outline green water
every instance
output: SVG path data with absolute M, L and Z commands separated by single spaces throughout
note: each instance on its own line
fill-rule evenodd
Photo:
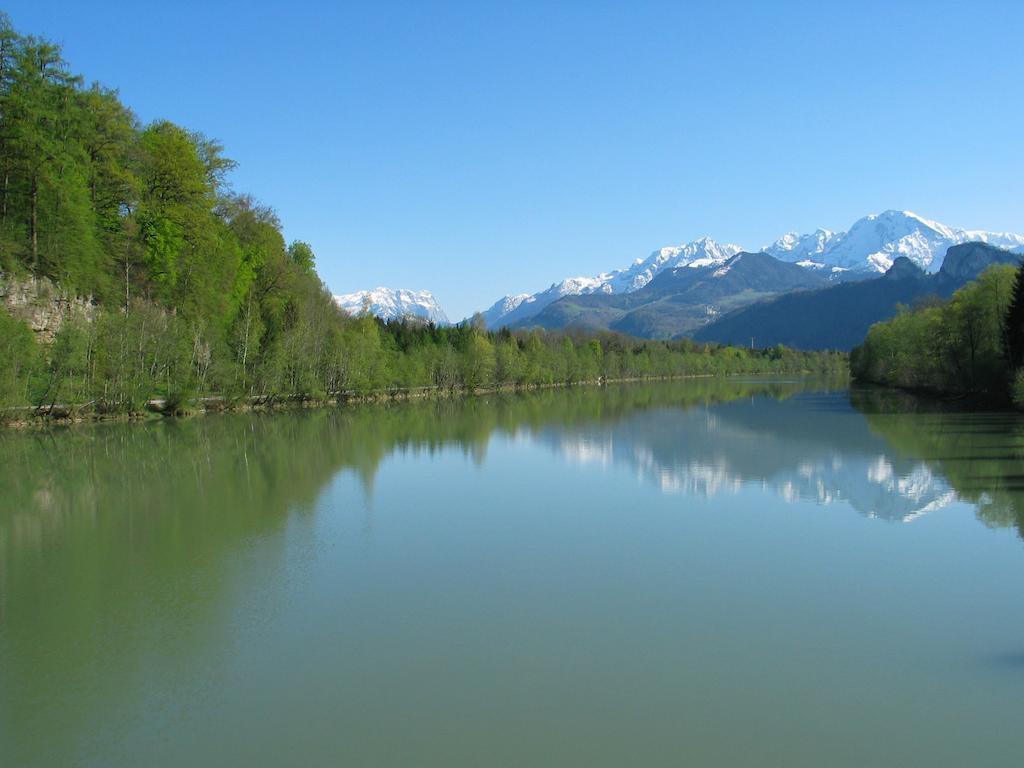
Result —
M 804 382 L 699 381 L 335 410 L 208 417 L 176 422 L 106 425 L 0 434 L 0 766 L 679 766 L 1006 766 L 1022 761 L 1021 703 L 1024 698 L 1024 525 L 1024 420 L 1012 415 L 945 412 L 909 399 Z

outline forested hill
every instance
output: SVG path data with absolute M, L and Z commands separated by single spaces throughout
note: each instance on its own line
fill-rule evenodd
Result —
M 227 402 L 322 397 L 330 394 L 413 387 L 476 387 L 684 373 L 788 370 L 845 365 L 841 359 L 800 355 L 786 351 L 750 352 L 692 345 L 647 343 L 610 335 L 594 340 L 535 334 L 491 334 L 472 324 L 445 329 L 348 317 L 337 308 L 315 271 L 313 250 L 303 241 L 286 244 L 274 210 L 229 187 L 227 177 L 234 164 L 217 141 L 162 119 L 144 126 L 114 91 L 74 74 L 54 43 L 17 33 L 3 16 L 0 29 L 0 406 L 79 404 L 100 412 L 135 412 L 157 397 L 175 410 L 198 396 L 215 395 Z
M 239 310 L 254 300 L 270 298 L 274 285 L 316 283 L 310 247 L 297 242 L 286 248 L 275 215 L 248 197 L 231 193 L 223 182 L 232 165 L 217 142 L 163 120 L 144 127 L 113 91 L 71 74 L 58 46 L 37 38 L 17 36 L 6 20 L 0 23 L 0 266 L 6 275 L 49 277 L 74 293 L 90 296 L 102 304 L 127 306 L 137 299 L 152 301 L 187 316 L 203 329 L 232 326 L 232 321 L 248 314 Z
M 892 318 L 900 305 L 911 305 L 931 297 L 946 298 L 994 264 L 1020 264 L 1021 255 L 980 242 L 970 242 L 950 247 L 938 272 L 930 275 L 906 257 L 897 258 L 888 272 L 879 277 L 833 285 L 823 289 L 791 293 L 737 310 L 701 328 L 693 337 L 699 341 L 724 343 L 742 343 L 753 338 L 762 346 L 781 344 L 802 349 L 835 349 L 848 350 L 861 343 L 872 324 Z
M 914 309 L 903 308 L 890 320 L 872 325 L 864 341 L 851 352 L 851 371 L 859 380 L 915 390 L 923 390 L 945 395 L 970 395 L 992 403 L 1006 403 L 1012 398 L 1020 407 L 1024 405 L 1024 268 L 1000 263 L 988 268 L 978 278 L 957 290 L 948 301 L 935 300 Z

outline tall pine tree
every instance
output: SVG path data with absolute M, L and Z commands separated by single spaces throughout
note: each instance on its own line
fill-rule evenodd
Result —
M 1005 347 L 1008 360 L 1012 369 L 1018 369 L 1024 362 L 1024 263 L 1017 271 L 1010 305 L 1005 318 Z

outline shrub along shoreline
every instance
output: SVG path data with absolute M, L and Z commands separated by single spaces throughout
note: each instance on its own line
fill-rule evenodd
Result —
M 362 371 L 362 364 L 376 366 L 378 376 L 348 378 L 358 386 L 332 392 L 314 389 L 296 393 L 213 393 L 166 397 L 157 378 L 148 397 L 144 388 L 130 387 L 126 393 L 112 387 L 120 378 L 87 379 L 90 366 L 64 366 L 56 355 L 69 344 L 59 345 L 60 332 L 48 348 L 29 339 L 21 353 L 35 351 L 40 364 L 34 402 L 0 408 L 0 423 L 9 426 L 107 420 L 129 420 L 232 411 L 341 406 L 351 404 L 531 391 L 550 388 L 753 375 L 846 375 L 847 357 L 841 353 L 799 352 L 782 347 L 760 350 L 694 344 L 689 341 L 655 342 L 608 334 L 581 340 L 562 334 L 487 332 L 467 326 L 440 328 L 364 317 L 345 321 L 378 328 L 391 341 L 394 334 L 419 336 L 420 343 L 404 353 L 388 342 L 363 361 L 354 360 L 347 350 L 343 361 Z M 464 339 L 461 353 L 448 339 L 440 348 L 422 341 L 435 335 Z M 86 393 L 95 386 L 100 397 L 70 399 L 54 397 L 54 392 Z M 16 385 L 31 390 L 33 382 L 22 365 Z M 54 381 L 61 372 L 72 377 L 70 382 Z M 435 383 L 421 384 L 423 377 Z

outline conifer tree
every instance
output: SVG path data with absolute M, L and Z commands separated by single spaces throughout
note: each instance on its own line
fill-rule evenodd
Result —
M 1005 319 L 1005 347 L 1007 358 L 1012 369 L 1020 368 L 1024 361 L 1024 263 L 1017 270 L 1010 304 Z

